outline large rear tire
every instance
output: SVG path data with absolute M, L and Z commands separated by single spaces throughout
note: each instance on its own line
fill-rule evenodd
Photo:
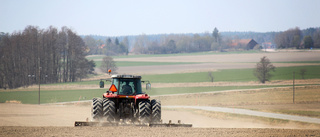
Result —
M 161 120 L 161 102 L 158 100 L 153 99 L 152 101 L 151 99 L 151 104 L 152 110 L 151 119 L 152 121 L 150 122 L 155 123 L 159 123 Z
M 102 99 L 100 98 L 93 98 L 92 101 L 92 119 L 95 121 L 100 120 L 102 116 Z
M 151 108 L 150 101 L 148 100 L 144 100 L 140 101 L 138 105 L 139 105 L 138 108 L 139 106 L 138 110 L 139 108 L 139 118 L 140 122 L 145 123 L 149 123 L 150 121 Z
M 103 115 L 106 120 L 110 122 L 116 121 L 115 120 L 116 107 L 114 101 L 111 100 L 107 98 L 104 98 L 103 101 Z

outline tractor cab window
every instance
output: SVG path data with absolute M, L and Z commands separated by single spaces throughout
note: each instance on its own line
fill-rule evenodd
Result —
M 115 79 L 113 80 L 113 84 L 115 85 L 118 90 L 118 94 L 123 95 L 131 95 L 140 94 L 142 93 L 141 88 L 141 83 L 140 79 L 124 78 L 120 79 L 119 77 L 119 79 Z

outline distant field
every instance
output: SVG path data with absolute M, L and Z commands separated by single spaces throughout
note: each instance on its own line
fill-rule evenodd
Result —
M 195 72 L 193 73 L 186 73 L 164 74 L 142 75 L 142 80 L 148 80 L 152 83 L 172 83 L 205 82 L 211 82 L 207 72 Z M 296 71 L 295 79 L 302 79 L 300 72 L 301 69 L 306 69 L 305 79 L 320 79 L 320 66 L 300 66 L 296 67 L 285 67 L 277 68 L 275 72 L 270 73 L 274 76 L 270 80 L 292 80 L 293 76 L 293 71 Z M 214 82 L 240 82 L 257 81 L 257 78 L 253 74 L 253 69 L 227 69 L 225 70 L 213 71 Z M 100 80 L 94 80 L 90 81 L 70 82 L 65 83 L 43 84 L 45 86 L 56 86 L 56 88 L 62 87 L 66 85 L 75 85 L 75 86 L 79 85 L 98 86 Z
M 197 72 L 193 73 L 186 73 L 166 74 L 144 75 L 143 74 L 142 79 L 149 80 L 154 83 L 168 83 L 189 82 L 209 82 L 210 80 L 208 74 L 208 72 Z M 270 73 L 274 76 L 270 79 L 273 80 L 291 80 L 293 77 L 293 72 L 296 72 L 295 79 L 302 79 L 300 72 L 301 69 L 306 69 L 305 78 L 306 79 L 311 79 L 320 78 L 320 66 L 298 66 L 296 67 L 284 67 L 276 68 L 276 71 Z M 221 70 L 213 72 L 214 80 L 215 82 L 226 81 L 234 82 L 249 81 L 257 81 L 257 79 L 254 75 L 253 73 L 253 69 L 227 69 L 225 70 Z
M 103 96 L 101 95 L 108 89 L 83 89 L 79 90 L 65 89 L 59 89 L 60 86 L 69 85 L 81 86 L 85 85 L 98 86 L 99 80 L 90 81 L 74 82 L 65 83 L 47 84 L 42 86 L 56 86 L 51 89 L 47 88 L 41 90 L 41 103 L 50 103 L 71 101 L 84 100 L 89 100 L 95 97 Z M 154 95 L 180 94 L 185 93 L 198 93 L 212 91 L 232 90 L 237 89 L 256 89 L 270 87 L 275 87 L 292 86 L 290 85 L 267 85 L 263 86 L 259 85 L 260 86 L 222 86 L 200 87 L 181 87 L 159 88 L 152 88 L 152 90 L 147 92 L 149 95 Z M 194 73 L 182 73 L 170 74 L 148 75 L 142 75 L 143 80 L 150 80 L 151 83 L 178 83 L 191 82 L 189 83 L 198 82 L 209 82 L 209 78 L 207 72 L 198 72 Z M 306 69 L 307 71 L 305 75 L 305 79 L 320 79 L 320 73 L 319 75 L 320 66 L 301 66 L 299 67 L 285 67 L 277 68 L 275 73 L 271 73 L 275 76 L 271 80 L 292 80 L 292 72 L 295 71 L 296 73 L 295 79 L 303 79 L 299 73 L 300 69 Z M 253 81 L 257 81 L 253 74 L 253 69 L 233 69 L 231 70 L 222 70 L 213 72 L 215 82 L 223 81 L 226 82 L 234 82 Z M 24 91 L 22 88 L 17 91 L 7 92 L 0 92 L 0 102 L 4 102 L 8 100 L 17 100 L 27 104 L 36 104 L 38 96 L 38 89 L 28 89 Z M 56 90 L 53 88 L 57 88 Z
M 56 90 L 52 91 L 52 90 L 49 91 L 41 90 L 41 100 L 40 98 L 41 103 L 50 103 L 63 102 L 72 101 L 85 100 L 89 100 L 93 98 L 94 97 L 102 97 L 102 95 L 105 91 L 107 89 L 88 89 L 84 90 Z M 25 104 L 37 104 L 38 102 L 38 91 L 36 90 L 34 91 L 26 91 L 6 92 L 0 92 L 0 103 L 4 103 L 6 101 L 11 100 L 15 100 L 20 101 Z
M 72 90 L 41 90 L 41 103 L 49 103 L 66 102 L 70 101 L 89 100 L 93 98 L 94 97 L 102 97 L 102 94 L 108 89 L 106 88 L 102 89 L 94 89 Z M 256 89 L 270 87 L 281 87 L 279 86 L 224 86 L 220 87 L 219 86 L 215 87 L 183 87 L 161 88 L 152 88 L 152 90 L 146 92 L 151 95 L 168 95 L 172 94 L 193 93 L 197 93 L 213 91 L 231 90 L 238 89 Z M 35 91 L 24 91 L 4 92 L 0 92 L 0 103 L 3 103 L 10 100 L 15 100 L 20 101 L 25 104 L 37 104 L 38 102 L 38 90 L 33 90 Z
M 192 73 L 185 73 L 165 74 L 143 75 L 142 76 L 142 80 L 148 80 L 152 83 L 176 83 L 199 82 L 210 82 L 210 79 L 208 75 L 208 72 L 196 72 Z M 300 72 L 301 69 L 306 69 L 305 78 L 306 79 L 320 79 L 320 66 L 298 66 L 296 67 L 282 67 L 276 68 L 276 71 L 270 73 L 274 76 L 270 79 L 273 80 L 292 80 L 293 76 L 293 71 L 295 71 L 296 75 L 295 74 L 295 79 L 302 79 Z M 257 81 L 257 79 L 253 74 L 253 69 L 227 69 L 225 70 L 221 70 L 212 72 L 214 77 L 214 82 L 240 82 L 253 81 Z M 99 84 L 99 80 L 91 80 L 93 81 L 70 82 L 65 83 L 45 84 L 48 85 L 55 85 L 57 86 L 62 85 L 60 86 L 69 85 L 97 85 Z
M 184 56 L 201 55 L 212 55 L 229 54 L 241 54 L 254 53 L 258 53 L 262 51 L 258 51 L 252 50 L 250 51 L 242 51 L 224 52 L 202 52 L 186 53 L 168 54 L 150 54 L 132 55 L 127 55 L 115 56 L 111 56 L 114 58 L 140 58 L 157 57 L 162 57 L 179 56 Z M 92 60 L 98 59 L 102 59 L 105 55 L 92 55 L 85 58 Z
M 180 64 L 185 67 L 189 67 L 193 65 L 198 65 L 205 62 L 200 61 L 205 60 L 211 61 L 212 64 L 219 64 L 219 60 L 225 58 L 214 58 L 217 57 L 229 57 L 229 53 L 233 58 L 236 57 L 241 56 L 243 61 L 250 60 L 252 55 L 259 57 L 263 55 L 257 51 L 248 51 L 244 52 L 226 52 L 221 53 L 209 52 L 175 54 L 147 55 L 118 56 L 114 58 L 135 58 L 143 59 L 153 57 L 174 57 L 177 61 L 181 60 L 181 62 L 171 62 L 170 58 L 164 59 L 169 62 L 157 62 L 157 59 L 162 59 L 164 58 L 155 58 L 151 61 L 131 61 L 116 61 L 118 67 L 126 67 L 130 70 L 132 66 L 141 66 L 142 71 L 148 70 L 144 66 L 164 67 L 160 71 L 166 71 L 170 66 L 175 67 L 174 65 Z M 101 96 L 106 89 L 91 89 L 94 88 L 98 88 L 99 80 L 91 80 L 93 81 L 72 82 L 40 85 L 46 88 L 41 89 L 41 103 L 49 103 L 69 101 L 84 100 L 90 99 L 93 97 Z M 320 61 L 315 61 L 318 54 L 312 52 L 312 56 L 305 58 L 307 61 L 293 61 L 286 59 L 282 62 L 273 62 L 276 63 L 310 63 L 314 66 L 307 64 L 303 66 L 277 67 L 275 72 L 270 73 L 274 76 L 270 79 L 273 81 L 280 80 L 292 80 L 293 76 L 293 72 L 295 72 L 295 79 L 302 79 L 300 72 L 301 69 L 306 69 L 305 79 L 320 79 L 320 65 L 315 63 L 320 63 Z M 201 71 L 166 74 L 146 74 L 142 75 L 142 80 L 148 80 L 152 83 L 162 84 L 167 83 L 192 83 L 211 82 L 207 71 Z M 250 89 L 270 87 L 288 86 L 287 83 L 279 85 L 251 86 L 217 86 L 183 87 L 183 85 L 179 87 L 157 88 L 153 88 L 148 93 L 152 95 L 179 94 L 182 93 L 194 93 L 211 91 L 215 91 L 239 89 Z M 213 71 L 212 73 L 214 77 L 214 82 L 244 82 L 257 81 L 257 78 L 253 74 L 253 68 L 247 69 L 222 69 Z M 37 103 L 38 89 L 27 88 L 25 89 L 21 88 L 19 89 L 12 90 L 14 92 L 5 92 L 10 90 L 0 90 L 0 102 L 4 102 L 7 100 L 19 100 L 23 103 Z M 89 56 L 88 59 L 94 59 L 98 68 L 101 64 L 101 60 L 104 56 Z M 278 59 L 282 59 L 282 57 L 288 57 L 287 53 L 283 53 L 279 54 L 275 53 L 265 53 L 268 55 L 279 55 L 279 57 L 269 56 Z M 198 59 L 199 62 L 193 62 L 185 59 L 183 56 L 188 56 L 188 59 L 193 60 L 197 60 L 198 54 L 202 57 Z M 210 58 L 200 55 L 209 55 Z M 239 61 L 238 64 L 246 64 Z M 307 55 L 307 53 L 299 54 L 300 55 Z M 292 53 L 288 53 L 289 55 L 293 55 Z M 184 64 L 191 64 L 189 65 L 183 65 Z M 63 88 L 64 86 L 68 89 Z M 225 62 L 220 62 L 222 64 Z M 251 62 L 251 64 L 256 64 Z M 213 62 L 218 61 L 217 63 Z
M 135 66 L 146 66 L 161 65 L 170 65 L 185 64 L 196 64 L 196 62 L 146 62 L 130 61 L 116 61 L 116 66 L 119 67 Z M 96 65 L 96 67 L 100 67 L 102 62 L 103 61 L 95 61 Z

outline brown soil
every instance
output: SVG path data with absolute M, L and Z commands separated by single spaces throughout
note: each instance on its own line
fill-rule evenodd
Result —
M 178 137 L 198 137 L 221 136 L 258 136 L 260 137 L 267 136 L 320 136 L 320 130 L 298 129 L 279 129 L 257 128 L 190 128 L 164 128 L 156 127 L 158 128 L 142 127 L 0 127 L 0 136 L 15 136 L 19 137 L 24 136 L 48 136 L 52 137 L 66 136 L 109 136 L 126 137 L 131 136 L 136 137 L 140 136 L 155 137 L 171 136 Z
M 212 117 L 208 115 L 190 110 L 178 110 L 162 109 L 162 118 L 165 123 L 171 120 L 176 123 L 179 119 L 184 123 L 192 123 L 194 128 L 168 128 L 130 127 L 73 127 L 75 121 L 84 121 L 90 119 L 91 105 L 87 105 L 90 103 L 77 103 L 65 105 L 56 105 L 52 104 L 48 105 L 33 105 L 9 103 L 0 104 L 0 136 L 110 136 L 108 135 L 117 136 L 160 136 L 315 136 L 320 135 L 320 129 L 307 129 L 292 124 L 288 125 L 283 125 L 275 124 L 271 125 L 251 120 L 235 119 L 227 119 L 216 117 Z M 163 102 L 167 101 L 162 96 Z
M 91 105 L 84 104 L 86 105 L 76 103 L 71 105 L 32 105 L 22 104 L 4 103 L 0 105 L 0 126 L 11 126 L 44 127 L 59 126 L 70 127 L 74 126 L 74 121 L 82 121 L 91 120 Z M 295 128 L 290 126 L 282 127 L 275 125 L 269 125 L 261 123 L 246 122 L 239 120 L 229 120 L 216 118 L 212 118 L 196 113 L 192 113 L 192 111 L 172 110 L 162 109 L 162 116 L 163 122 L 167 122 L 170 120 L 175 123 L 180 120 L 185 123 L 193 124 L 193 127 L 200 128 Z

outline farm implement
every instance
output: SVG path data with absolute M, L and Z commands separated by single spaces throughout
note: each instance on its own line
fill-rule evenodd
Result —
M 150 100 L 150 96 L 144 92 L 142 92 L 142 88 L 141 83 L 146 83 L 146 88 L 147 90 L 151 89 L 151 85 L 149 81 L 141 81 L 141 76 L 127 75 L 112 75 L 110 79 L 100 79 L 100 88 L 104 88 L 104 80 L 112 82 L 109 90 L 104 93 L 102 98 L 93 98 L 92 101 L 92 110 L 91 108 L 92 121 L 76 121 L 74 126 L 138 126 L 161 127 L 192 127 L 192 124 L 182 124 L 180 120 L 176 124 L 171 122 L 171 120 L 167 123 L 163 123 L 161 119 L 161 104 L 160 100 L 156 100 L 154 99 Z

